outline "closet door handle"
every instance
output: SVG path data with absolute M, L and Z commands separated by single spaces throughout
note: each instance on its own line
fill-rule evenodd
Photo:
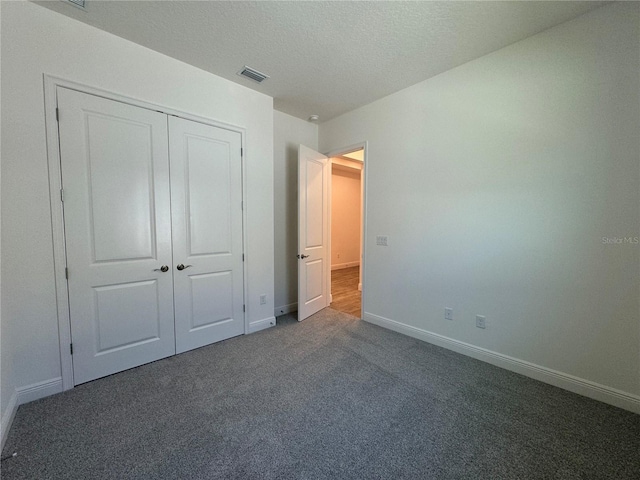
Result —
M 192 267 L 192 265 L 186 265 L 186 266 L 183 264 L 178 264 L 176 268 L 180 271 L 181 271 L 187 268 Z
M 158 269 L 154 269 L 153 271 L 160 271 L 164 273 L 168 271 L 169 269 L 169 267 L 165 265 L 162 266 L 162 267 Z

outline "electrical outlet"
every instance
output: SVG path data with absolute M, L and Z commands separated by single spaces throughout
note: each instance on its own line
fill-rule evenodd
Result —
M 451 308 L 446 307 L 445 309 L 444 318 L 447 320 L 453 320 L 453 309 Z
M 260 304 L 263 305 L 267 303 L 267 298 L 266 294 L 262 294 L 261 296 L 260 294 Z
M 376 245 L 381 246 L 388 246 L 389 237 L 386 235 L 379 235 L 377 236 L 376 237 Z
M 485 329 L 486 327 L 486 317 L 481 315 L 476 315 L 476 327 L 478 328 Z

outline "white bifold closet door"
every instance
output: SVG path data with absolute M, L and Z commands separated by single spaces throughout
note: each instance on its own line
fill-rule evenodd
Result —
M 63 88 L 58 88 L 59 128 L 70 315 L 73 352 L 74 383 L 78 384 L 236 335 L 244 333 L 243 294 L 240 134 L 115 101 Z

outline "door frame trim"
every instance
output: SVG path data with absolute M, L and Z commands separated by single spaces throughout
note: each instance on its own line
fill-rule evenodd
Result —
M 360 318 L 364 320 L 366 291 L 365 287 L 366 259 L 366 243 L 367 221 L 367 198 L 368 158 L 368 141 L 363 141 L 340 148 L 331 150 L 323 154 L 328 157 L 330 162 L 332 157 L 340 156 L 363 148 L 363 170 L 361 174 L 362 189 L 362 222 L 361 241 L 362 257 L 360 263 L 362 281 L 361 298 L 361 314 Z M 331 265 L 329 260 L 327 279 L 327 286 L 330 298 L 331 296 Z M 329 217 L 329 238 L 328 242 L 330 255 L 331 251 L 331 217 Z M 329 177 L 329 198 L 331 202 L 332 183 L 331 174 Z M 329 208 L 329 215 L 331 215 L 331 208 Z
M 242 249 L 245 254 L 248 243 L 247 234 L 246 161 L 247 149 L 246 128 L 224 122 L 156 104 L 45 73 L 43 77 L 44 85 L 44 107 L 48 172 L 55 287 L 59 341 L 62 390 L 68 390 L 74 387 L 72 355 L 69 347 L 72 341 L 69 306 L 69 295 L 65 269 L 67 264 L 66 257 L 64 221 L 64 213 L 61 198 L 62 181 L 61 174 L 61 160 L 56 112 L 57 108 L 57 88 L 61 87 L 173 116 L 239 133 L 241 137 L 241 147 L 243 151 L 241 158 L 243 208 L 242 213 Z M 248 290 L 248 258 L 243 263 L 243 304 L 246 304 L 246 294 Z M 249 333 L 248 312 L 243 312 L 244 334 Z

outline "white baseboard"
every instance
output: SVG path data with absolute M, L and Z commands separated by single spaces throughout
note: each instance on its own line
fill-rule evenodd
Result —
M 640 396 L 619 390 L 568 374 L 479 347 L 383 317 L 365 312 L 363 320 L 380 326 L 477 359 L 578 394 L 627 410 L 640 414 Z
M 281 307 L 276 307 L 274 312 L 274 316 L 278 316 L 295 312 L 298 310 L 298 304 L 297 302 L 286 305 L 280 306 Z
M 270 317 L 252 322 L 249 325 L 249 329 L 248 333 L 251 334 L 276 325 L 276 321 L 275 317 Z
M 62 379 L 60 376 L 52 379 L 47 380 L 22 387 L 16 388 L 18 405 L 21 405 L 36 400 L 55 394 L 59 393 L 63 391 Z
M 361 265 L 359 261 L 353 261 L 355 262 L 350 262 L 339 264 L 332 265 L 331 268 L 332 272 L 334 270 L 344 269 L 353 267 Z
M 16 414 L 18 405 L 17 401 L 18 397 L 17 393 L 15 389 L 6 407 L 1 419 L 0 428 L 0 452 L 4 447 L 4 445 L 9 431 Z
M 61 376 L 26 386 L 16 388 L 13 393 L 6 408 L 1 420 L 0 431 L 0 451 L 2 450 L 16 413 L 19 406 L 63 391 Z

